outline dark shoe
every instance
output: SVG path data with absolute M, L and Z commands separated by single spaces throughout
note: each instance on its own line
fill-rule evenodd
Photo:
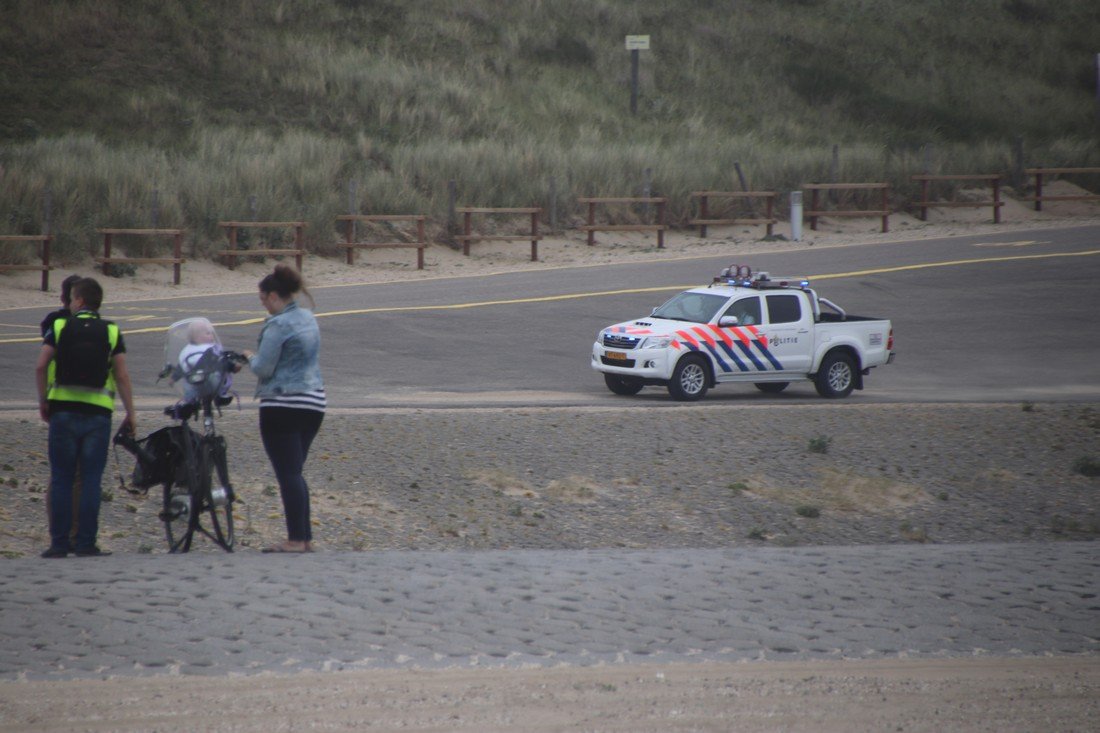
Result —
M 87 549 L 78 549 L 74 551 L 74 554 L 79 557 L 108 556 L 112 554 L 110 551 L 103 551 L 98 546 L 94 546 Z
M 69 550 L 65 548 L 51 547 L 41 553 L 41 558 L 64 558 L 68 556 Z

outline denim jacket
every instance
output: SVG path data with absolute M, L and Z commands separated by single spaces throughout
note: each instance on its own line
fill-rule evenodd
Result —
M 267 318 L 259 336 L 257 351 L 250 360 L 250 367 L 257 377 L 256 397 L 261 397 L 303 393 L 323 388 L 323 383 L 319 366 L 320 334 L 316 319 L 310 310 L 299 307 L 297 302 L 291 302 L 282 311 Z

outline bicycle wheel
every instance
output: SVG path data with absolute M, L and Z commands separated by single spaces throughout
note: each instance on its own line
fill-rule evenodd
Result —
M 235 538 L 233 524 L 232 509 L 235 498 L 228 477 L 225 440 L 220 435 L 204 439 L 202 445 L 202 469 L 204 489 L 204 507 L 211 517 L 212 539 L 226 551 L 232 552 Z
M 162 509 L 159 516 L 164 523 L 166 538 L 170 553 L 187 552 L 190 548 L 197 518 L 197 514 L 192 509 L 191 492 L 187 486 L 169 481 L 163 484 L 163 496 Z
M 164 523 L 167 542 L 171 553 L 184 553 L 189 551 L 195 529 L 198 527 L 199 508 L 196 504 L 198 473 L 195 469 L 193 435 L 190 430 L 183 428 L 174 436 L 180 439 L 173 442 L 175 452 L 171 474 L 162 484 L 162 509 L 159 516 Z

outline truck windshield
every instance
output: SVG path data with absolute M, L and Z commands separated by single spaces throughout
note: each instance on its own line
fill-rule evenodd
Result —
M 719 310 L 729 300 L 726 296 L 688 291 L 677 295 L 665 303 L 654 311 L 653 317 L 674 320 L 679 320 L 700 323 L 707 323 L 711 321 Z

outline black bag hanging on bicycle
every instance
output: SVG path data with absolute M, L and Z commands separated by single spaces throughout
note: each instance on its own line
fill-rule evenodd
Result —
M 171 481 L 175 482 L 177 477 L 172 474 L 178 462 L 176 458 L 183 455 L 181 432 L 179 426 L 167 426 L 151 433 L 145 437 L 137 440 L 121 434 L 116 435 L 115 442 L 133 454 L 136 460 L 130 483 L 136 488 L 144 489 Z

